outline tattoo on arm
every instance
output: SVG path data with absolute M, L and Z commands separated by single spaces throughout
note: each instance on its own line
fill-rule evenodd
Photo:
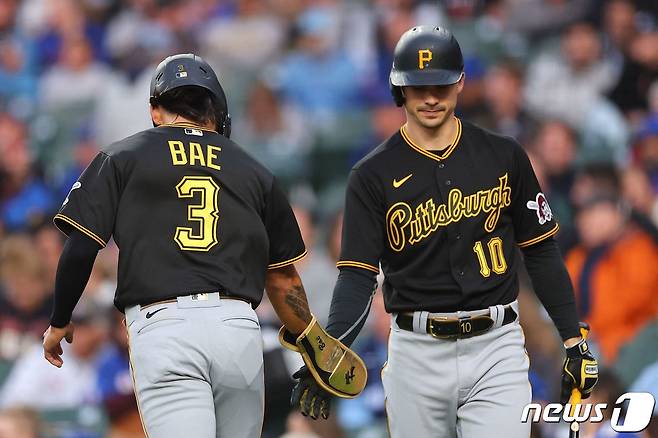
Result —
M 311 319 L 311 315 L 303 286 L 299 285 L 295 285 L 286 292 L 285 301 L 294 314 L 300 319 L 308 323 Z

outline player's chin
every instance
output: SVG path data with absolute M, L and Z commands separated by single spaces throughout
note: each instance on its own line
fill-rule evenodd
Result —
M 435 128 L 442 125 L 446 119 L 446 111 L 418 111 L 417 116 L 418 121 L 423 127 L 428 128 Z

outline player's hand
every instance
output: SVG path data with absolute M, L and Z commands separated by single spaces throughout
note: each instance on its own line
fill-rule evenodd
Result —
M 582 399 L 588 398 L 598 380 L 598 363 L 590 351 L 585 338 L 572 347 L 566 349 L 566 358 L 563 364 L 562 371 L 561 399 L 560 403 L 564 404 L 568 403 L 573 389 L 578 389 L 581 394 Z
M 59 328 L 51 326 L 47 329 L 43 336 L 43 341 L 44 355 L 45 359 L 53 365 L 59 368 L 63 365 L 63 359 L 61 358 L 63 351 L 60 342 L 61 344 L 62 339 L 66 339 L 69 344 L 73 342 L 74 327 L 72 323 L 62 328 Z
M 294 408 L 299 407 L 302 415 L 307 416 L 315 420 L 320 416 L 324 419 L 328 418 L 330 414 L 331 395 L 320 387 L 314 379 L 306 366 L 304 366 L 292 375 L 293 379 L 299 379 L 292 391 L 291 400 L 291 406 Z

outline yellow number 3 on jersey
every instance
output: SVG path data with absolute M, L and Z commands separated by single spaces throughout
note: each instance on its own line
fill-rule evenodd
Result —
M 200 203 L 188 205 L 188 219 L 199 224 L 198 233 L 195 233 L 193 227 L 184 227 L 180 226 L 176 228 L 174 239 L 182 250 L 193 251 L 207 251 L 218 243 L 217 234 L 217 223 L 219 218 L 218 205 L 218 199 L 219 187 L 215 181 L 210 177 L 202 176 L 184 176 L 176 187 L 177 193 L 179 198 L 193 198 L 196 194 L 200 194 Z

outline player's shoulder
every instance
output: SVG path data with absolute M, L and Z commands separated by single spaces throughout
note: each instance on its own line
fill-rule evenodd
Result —
M 353 171 L 375 172 L 384 168 L 379 164 L 391 162 L 392 159 L 399 158 L 398 155 L 404 144 L 403 138 L 398 130 L 392 135 L 373 149 L 353 166 Z

